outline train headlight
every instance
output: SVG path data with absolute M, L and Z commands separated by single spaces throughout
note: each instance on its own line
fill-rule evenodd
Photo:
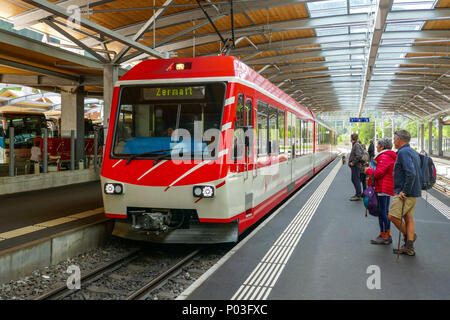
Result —
M 215 194 L 215 190 L 213 186 L 194 186 L 193 191 L 193 193 L 194 197 L 209 198 L 213 198 Z
M 105 194 L 110 194 L 108 195 L 117 194 L 122 194 L 123 192 L 123 186 L 122 184 L 112 183 L 106 183 L 104 187 L 104 190 Z

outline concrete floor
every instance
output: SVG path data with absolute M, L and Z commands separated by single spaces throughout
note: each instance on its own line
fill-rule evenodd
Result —
M 35 224 L 41 222 L 67 216 L 72 214 L 103 207 L 102 194 L 102 190 L 99 181 L 91 182 L 43 190 L 26 192 L 0 196 L 0 232 L 3 232 Z
M 401 256 L 398 263 L 392 249 L 397 246 L 398 232 L 392 225 L 393 244 L 386 246 L 371 245 L 369 241 L 379 234 L 378 218 L 370 216 L 366 217 L 362 201 L 352 202 L 347 199 L 355 193 L 350 178 L 350 168 L 344 165 L 340 169 L 297 244 L 267 299 L 441 299 L 450 299 L 450 251 L 448 247 L 450 240 L 450 217 L 443 216 L 449 212 L 450 199 L 432 190 L 428 195 L 442 202 L 442 206 L 439 210 L 423 199 L 418 200 L 415 213 L 416 231 L 418 238 L 415 244 L 416 257 Z M 188 297 L 188 299 L 230 299 L 236 293 L 266 254 L 282 232 L 316 190 L 335 165 L 336 161 L 329 166 L 266 225 L 234 254 Z M 367 282 L 379 285 L 379 288 L 369 289 Z M 375 268 L 378 276 L 377 282 L 372 282 Z

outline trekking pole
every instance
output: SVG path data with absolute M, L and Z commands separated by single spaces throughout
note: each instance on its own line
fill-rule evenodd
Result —
M 402 199 L 402 208 L 400 225 L 398 241 L 397 256 L 397 261 L 396 259 L 397 264 L 399 262 L 400 246 L 400 242 L 402 231 L 401 232 L 402 228 L 401 229 L 402 225 L 403 217 L 404 212 L 405 200 Z

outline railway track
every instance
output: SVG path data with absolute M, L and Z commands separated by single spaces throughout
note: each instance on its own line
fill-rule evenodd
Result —
M 89 284 L 97 280 L 107 274 L 114 271 L 131 262 L 138 258 L 141 251 L 140 249 L 137 249 L 124 256 L 117 259 L 83 276 L 80 280 L 83 285 Z M 74 293 L 73 291 L 68 288 L 66 284 L 65 284 L 42 295 L 33 299 L 36 300 L 57 300 L 62 299 Z
M 143 272 L 143 268 L 137 268 L 133 277 L 133 282 L 139 285 L 134 285 L 132 291 L 128 288 L 124 289 L 123 292 L 118 292 L 119 290 L 105 288 L 96 293 L 106 296 L 107 299 L 112 295 L 121 297 L 121 299 L 134 300 L 145 300 L 155 290 L 161 287 L 171 278 L 177 275 L 181 272 L 183 267 L 187 265 L 199 254 L 201 250 L 197 249 L 184 256 L 184 257 L 163 272 L 153 277 L 148 278 L 144 276 L 140 276 Z M 98 281 L 109 281 L 108 278 L 115 272 L 130 266 L 139 259 L 151 259 L 143 254 L 143 250 L 139 249 L 133 251 L 128 254 L 109 263 L 81 277 L 81 289 L 77 290 L 73 290 L 68 289 L 67 285 L 63 285 L 44 294 L 34 298 L 34 300 L 59 300 L 67 298 L 73 298 L 70 296 L 79 296 L 80 294 L 84 297 L 90 295 L 83 292 L 95 286 L 89 286 L 94 284 Z M 116 273 L 116 277 L 120 277 Z
M 438 190 L 442 192 L 447 195 L 450 195 L 450 179 L 447 178 L 439 175 L 437 175 L 437 180 L 434 186 L 433 187 Z
M 150 294 L 156 289 L 163 285 L 167 280 L 181 272 L 182 268 L 190 262 L 200 253 L 200 250 L 195 250 L 189 254 L 184 258 L 169 269 L 160 275 L 156 278 L 148 282 L 132 294 L 127 297 L 127 300 L 143 300 L 147 299 Z

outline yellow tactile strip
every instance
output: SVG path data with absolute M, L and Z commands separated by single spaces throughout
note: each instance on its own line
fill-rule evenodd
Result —
M 13 230 L 2 233 L 0 233 L 0 241 L 20 236 L 37 231 L 45 229 L 45 228 L 57 226 L 66 223 L 89 217 L 95 215 L 100 214 L 104 212 L 104 208 L 99 208 L 87 211 L 75 214 L 65 217 L 55 219 L 43 222 L 33 225 Z

